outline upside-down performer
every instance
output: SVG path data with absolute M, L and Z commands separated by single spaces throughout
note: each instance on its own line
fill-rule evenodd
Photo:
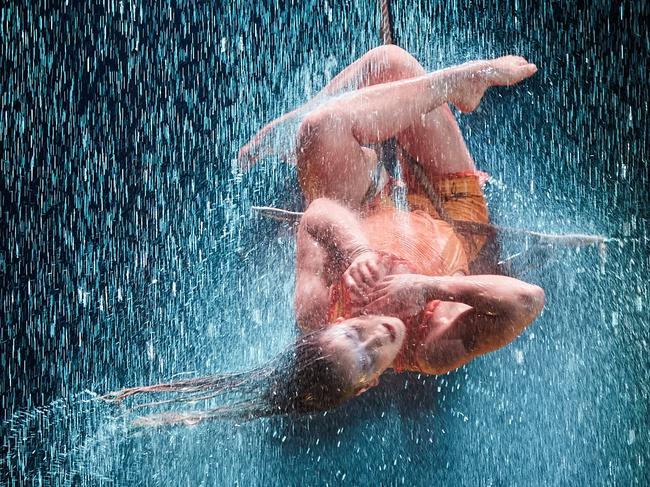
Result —
M 542 288 L 508 277 L 496 275 L 469 275 L 469 266 L 485 244 L 485 236 L 457 232 L 454 221 L 487 224 L 488 214 L 481 187 L 485 175 L 477 171 L 447 104 L 452 103 L 466 113 L 475 109 L 488 87 L 512 85 L 536 73 L 536 67 L 520 57 L 510 56 L 488 61 L 478 61 L 426 74 L 419 64 L 403 50 L 390 46 L 371 51 L 335 78 L 328 89 L 335 90 L 337 83 L 357 89 L 323 103 L 304 117 L 300 126 L 296 156 L 300 184 L 309 205 L 298 227 L 295 305 L 298 325 L 305 332 L 282 358 L 254 371 L 127 389 L 106 396 L 113 401 L 144 392 L 164 392 L 178 395 L 166 401 L 227 400 L 216 407 L 197 411 L 152 415 L 139 419 L 142 424 L 166 424 L 232 416 L 247 418 L 277 414 L 297 414 L 330 409 L 376 384 L 380 375 L 388 368 L 434 374 L 446 372 L 511 342 L 540 314 L 545 300 Z M 409 206 L 406 210 L 396 209 L 384 195 L 392 180 L 377 170 L 377 155 L 369 146 L 394 137 L 405 156 L 416 160 L 442 200 L 442 210 L 431 203 L 419 187 L 414 174 L 405 169 Z M 250 157 L 256 142 L 243 150 L 242 157 Z

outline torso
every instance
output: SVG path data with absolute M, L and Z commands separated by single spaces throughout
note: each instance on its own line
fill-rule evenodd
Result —
M 393 255 L 410 263 L 413 267 L 413 272 L 426 275 L 451 275 L 459 273 L 467 273 L 468 263 L 460 240 L 450 225 L 442 220 L 435 219 L 423 211 L 404 212 L 391 207 L 384 207 L 368 214 L 362 221 L 362 226 L 365 235 L 373 249 Z
M 414 273 L 428 275 L 452 275 L 467 272 L 468 265 L 463 246 L 453 230 L 446 222 L 435 219 L 423 212 L 402 212 L 390 207 L 383 207 L 372 212 L 363 219 L 362 226 L 372 248 L 387 255 L 392 263 L 389 274 Z M 398 316 L 406 324 L 407 332 L 403 348 L 393 364 L 393 368 L 399 371 L 412 371 L 432 373 L 421 368 L 418 362 L 418 351 L 424 344 L 425 339 L 433 332 L 444 333 L 446 327 L 458 314 L 458 310 L 446 307 L 447 302 L 431 301 L 421 313 L 414 317 Z M 328 316 L 329 323 L 340 317 L 348 318 L 358 315 L 360 310 L 351 304 L 349 293 L 341 281 L 330 286 L 330 304 Z

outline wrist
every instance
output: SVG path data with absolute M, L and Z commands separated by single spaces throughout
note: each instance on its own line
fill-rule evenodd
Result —
M 369 253 L 374 253 L 375 251 L 369 247 L 365 245 L 361 245 L 356 247 L 348 254 L 348 259 L 349 263 L 352 263 L 355 259 L 364 254 Z

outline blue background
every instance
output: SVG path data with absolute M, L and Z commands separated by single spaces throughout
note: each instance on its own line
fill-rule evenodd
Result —
M 131 384 L 157 382 L 186 371 L 201 373 L 241 370 L 261 364 L 286 348 L 296 334 L 292 308 L 294 239 L 287 227 L 252 216 L 251 204 L 301 208 L 294 168 L 271 158 L 242 176 L 233 161 L 239 147 L 265 122 L 309 98 L 346 65 L 379 43 L 379 12 L 375 2 L 150 2 L 60 5 L 14 2 L 0 8 L 2 76 L 0 214 L 1 350 L 4 478 L 18 485 L 416 485 L 645 485 L 650 471 L 648 344 L 648 217 L 650 213 L 647 116 L 649 43 L 643 2 L 595 2 L 587 8 L 570 2 L 393 2 L 398 42 L 431 70 L 473 59 L 516 53 L 538 64 L 539 74 L 518 87 L 490 91 L 477 112 L 459 119 L 478 166 L 493 176 L 486 192 L 497 223 L 550 232 L 590 232 L 624 238 L 609 245 L 604 261 L 595 249 L 557 252 L 548 265 L 525 276 L 547 290 L 545 313 L 515 343 L 441 378 L 386 374 L 380 387 L 326 415 L 298 419 L 274 418 L 243 424 L 217 423 L 190 428 L 132 433 L 113 409 L 98 406 L 85 390 L 102 392 Z M 506 241 L 504 253 L 519 251 L 522 242 Z

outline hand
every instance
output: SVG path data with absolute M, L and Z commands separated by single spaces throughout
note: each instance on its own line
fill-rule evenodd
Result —
M 451 101 L 463 112 L 471 112 L 477 108 L 487 88 L 494 86 L 511 86 L 531 76 L 537 71 L 537 67 L 521 56 L 505 56 L 492 60 L 471 62 L 458 67 L 459 73 L 459 82 L 451 97 Z
M 399 274 L 397 275 L 390 275 L 379 282 L 368 296 L 370 302 L 363 309 L 364 313 L 386 315 L 402 317 L 414 316 L 423 310 L 427 302 L 427 283 L 428 277 L 417 274 Z
M 389 270 L 389 266 L 387 260 L 382 254 L 369 250 L 355 257 L 342 276 L 343 282 L 350 292 L 353 304 L 368 304 L 368 294 L 378 282 L 386 276 Z

